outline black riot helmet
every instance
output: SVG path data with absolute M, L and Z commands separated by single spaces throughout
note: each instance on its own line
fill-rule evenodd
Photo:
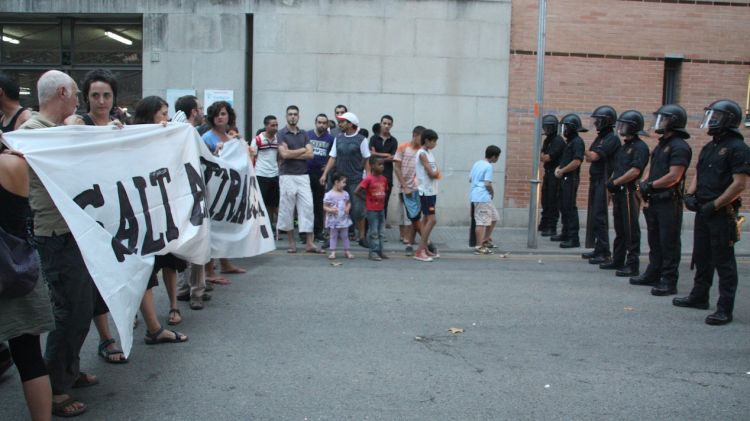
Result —
M 705 109 L 705 114 L 698 128 L 708 128 L 708 135 L 716 135 L 728 130 L 738 132 L 738 128 L 740 124 L 742 113 L 740 106 L 734 101 L 727 99 L 723 99 L 714 102 Z
M 677 132 L 681 138 L 687 139 L 691 137 L 685 128 L 687 124 L 687 114 L 684 108 L 676 104 L 667 104 L 660 107 L 654 114 L 654 121 L 652 125 L 652 128 L 656 134 L 664 134 L 666 131 Z
M 593 125 L 598 131 L 602 131 L 603 129 L 615 126 L 617 118 L 617 113 L 613 107 L 607 105 L 603 105 L 595 109 L 591 116 L 593 121 Z
M 589 131 L 583 127 L 581 120 L 578 115 L 572 113 L 564 116 L 560 122 L 560 130 L 566 138 L 572 138 L 576 133 L 583 132 Z
M 554 115 L 548 114 L 543 117 L 542 122 L 542 127 L 543 131 L 546 136 L 551 137 L 556 135 L 558 131 L 558 127 L 559 123 L 557 117 Z
M 617 120 L 616 129 L 617 133 L 622 136 L 631 135 L 647 135 L 647 133 L 643 131 L 644 125 L 644 117 L 638 110 L 629 110 L 622 113 Z

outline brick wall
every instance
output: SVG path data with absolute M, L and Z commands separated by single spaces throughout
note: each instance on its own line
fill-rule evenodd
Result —
M 585 125 L 590 121 L 588 116 L 598 105 L 611 104 L 619 113 L 632 108 L 641 111 L 647 119 L 647 126 L 653 112 L 661 105 L 664 66 L 663 57 L 671 53 L 683 54 L 685 58 L 679 75 L 678 102 L 688 110 L 694 157 L 689 174 L 693 174 L 700 147 L 709 140 L 704 131 L 696 128 L 705 106 L 716 99 L 726 97 L 735 100 L 744 108 L 748 74 L 750 70 L 750 50 L 745 43 L 750 37 L 750 7 L 742 6 L 680 4 L 643 1 L 607 0 L 595 2 L 572 0 L 565 2 L 548 2 L 546 58 L 544 103 L 545 111 L 560 116 L 572 112 L 579 113 Z M 517 0 L 513 2 L 509 83 L 508 128 L 505 203 L 506 208 L 520 208 L 528 206 L 533 144 L 536 56 L 537 0 Z M 584 162 L 578 200 L 580 209 L 586 207 L 588 165 Z M 581 135 L 588 146 L 597 134 L 593 131 Z M 750 190 L 743 195 L 744 203 L 750 203 Z M 656 137 L 644 139 L 652 146 L 656 143 Z

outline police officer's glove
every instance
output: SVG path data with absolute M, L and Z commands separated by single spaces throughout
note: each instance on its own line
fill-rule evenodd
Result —
M 711 216 L 716 209 L 714 201 L 710 201 L 710 202 L 703 204 L 700 208 L 699 212 L 700 212 L 702 216 L 707 217 Z
M 693 194 L 687 194 L 684 199 L 685 207 L 689 210 L 694 212 L 698 212 L 699 210 L 698 202 L 696 196 Z
M 642 196 L 648 196 L 652 194 L 654 190 L 652 182 L 642 181 L 639 184 L 639 188 Z
M 609 179 L 606 185 L 607 190 L 612 193 L 614 193 L 622 188 L 621 187 L 614 184 L 614 180 L 613 179 Z

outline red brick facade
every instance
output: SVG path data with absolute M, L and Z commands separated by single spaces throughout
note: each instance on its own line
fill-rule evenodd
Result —
M 694 153 L 689 176 L 693 173 L 700 147 L 708 140 L 704 130 L 696 129 L 704 107 L 718 98 L 733 98 L 744 110 L 750 66 L 750 48 L 747 43 L 750 38 L 750 2 L 703 2 L 708 3 L 680 1 L 669 2 L 628 0 L 603 0 L 599 1 L 572 0 L 564 2 L 548 1 L 544 99 L 545 112 L 561 116 L 570 112 L 578 113 L 587 125 L 588 114 L 599 105 L 610 104 L 619 112 L 635 108 L 643 113 L 648 123 L 652 114 L 662 103 L 665 54 L 680 54 L 684 56 L 678 78 L 677 102 L 687 109 L 689 116 L 688 128 L 693 136 L 690 141 Z M 520 208 L 528 206 L 531 171 L 534 121 L 537 15 L 537 0 L 514 0 L 512 7 L 511 50 L 510 62 L 505 208 Z M 579 192 L 579 207 L 586 207 L 588 165 L 584 164 Z M 588 146 L 595 136 L 594 131 L 581 135 Z M 750 190 L 746 190 L 743 199 L 745 210 L 750 202 Z M 651 147 L 656 142 L 655 138 L 645 138 Z M 743 128 L 746 138 L 750 132 Z

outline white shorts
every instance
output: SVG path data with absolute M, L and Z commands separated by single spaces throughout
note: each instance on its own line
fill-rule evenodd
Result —
M 494 222 L 498 221 L 499 217 L 499 214 L 493 203 L 489 202 L 483 202 L 479 203 L 474 203 L 474 214 L 475 224 L 478 226 L 490 226 Z
M 309 175 L 304 175 L 280 175 L 279 179 L 280 191 L 280 199 L 277 223 L 277 229 L 280 231 L 290 231 L 294 229 L 294 210 L 297 209 L 298 227 L 300 233 L 313 233 L 314 217 L 313 203 Z

